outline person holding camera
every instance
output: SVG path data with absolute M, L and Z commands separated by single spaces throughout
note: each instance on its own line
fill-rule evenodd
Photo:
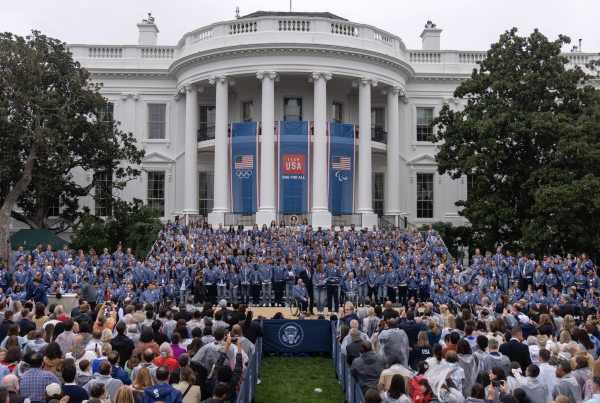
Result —
M 242 356 L 242 338 L 232 338 L 229 336 L 225 336 L 225 345 L 216 362 L 213 370 L 208 380 L 213 380 L 214 384 L 217 385 L 225 384 L 227 387 L 227 392 L 224 400 L 232 402 L 236 401 L 237 397 L 236 386 L 242 374 L 243 369 Z M 233 372 L 229 365 L 223 365 L 227 356 L 227 351 L 233 342 L 237 348 L 237 352 L 235 355 L 235 366 Z

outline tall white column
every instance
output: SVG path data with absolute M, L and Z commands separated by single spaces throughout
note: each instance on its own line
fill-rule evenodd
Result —
M 256 215 L 256 222 L 260 227 L 264 224 L 270 225 L 271 221 L 276 219 L 275 186 L 275 163 L 274 128 L 274 89 L 275 81 L 279 81 L 279 75 L 273 71 L 262 71 L 256 73 L 257 78 L 262 81 L 261 127 L 260 190 L 260 200 L 259 210 Z
M 199 88 L 191 84 L 187 84 L 182 88 L 186 93 L 185 143 L 185 161 L 184 166 L 185 180 L 183 210 L 183 214 L 198 214 L 198 189 L 197 158 L 198 147 L 197 142 L 198 107 L 197 96 Z
M 216 84 L 216 100 L 215 105 L 216 109 L 215 124 L 214 176 L 214 205 L 212 213 L 209 214 L 209 222 L 213 225 L 217 225 L 224 222 L 224 213 L 229 212 L 228 188 L 229 186 L 228 130 L 228 86 L 235 84 L 234 80 L 222 75 L 209 78 L 209 84 Z
M 312 191 L 312 224 L 313 228 L 323 227 L 328 229 L 331 225 L 331 214 L 328 209 L 328 200 L 327 177 L 327 143 L 326 118 L 327 106 L 326 91 L 327 81 L 333 77 L 330 73 L 314 72 L 309 77 L 309 81 L 314 82 L 314 122 L 313 163 L 312 180 L 313 184 Z
M 388 116 L 387 129 L 387 174 L 386 178 L 387 194 L 385 202 L 385 209 L 386 215 L 401 215 L 400 198 L 400 160 L 399 109 L 398 96 L 400 92 L 400 87 L 395 86 L 386 88 L 382 92 L 387 95 Z
M 358 195 L 357 213 L 363 214 L 362 221 L 362 227 L 368 227 L 370 230 L 372 226 L 377 224 L 377 216 L 373 213 L 372 204 L 372 174 L 371 141 L 371 87 L 377 86 L 378 82 L 374 78 L 363 77 L 353 82 L 353 85 L 359 87 L 359 147 L 358 170 L 358 187 L 357 191 Z

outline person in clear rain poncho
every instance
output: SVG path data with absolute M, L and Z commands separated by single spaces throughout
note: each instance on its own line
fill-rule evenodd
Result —
M 404 330 L 397 328 L 397 319 L 391 319 L 387 321 L 388 329 L 384 329 L 384 321 L 381 321 L 379 325 L 380 330 L 377 339 L 380 346 L 380 353 L 387 359 L 393 355 L 397 355 L 404 366 L 408 366 L 408 352 L 409 344 L 408 337 L 404 331 Z
M 477 371 L 477 364 L 473 355 L 471 352 L 472 351 L 469 343 L 465 339 L 461 339 L 457 345 L 457 352 L 459 360 L 459 366 L 464 370 L 465 380 L 464 386 L 462 390 L 462 395 L 466 398 L 470 396 L 470 392 L 472 387 L 475 382 Z
M 451 372 L 447 365 L 437 365 L 430 369 L 425 373 L 424 378 L 428 380 L 430 386 L 435 396 L 443 403 L 464 403 L 465 399 L 463 395 L 456 388 L 447 385 L 447 379 L 450 379 Z M 441 353 L 438 361 L 441 361 Z M 449 382 L 454 385 L 452 381 Z
M 487 350 L 489 339 L 485 336 L 481 335 L 477 337 L 477 350 L 473 354 L 474 357 L 477 364 L 477 368 L 476 372 L 483 371 L 489 374 L 491 367 L 492 369 L 493 363 L 490 354 L 485 350 Z
M 549 391 L 546 385 L 541 383 L 538 378 L 540 371 L 539 366 L 532 364 L 527 367 L 526 373 L 526 377 L 521 379 L 519 382 L 518 388 L 523 389 L 526 393 L 531 403 L 546 403 Z
M 562 363 L 557 366 L 556 375 L 559 381 L 554 386 L 551 392 L 552 400 L 556 400 L 556 396 L 562 395 L 568 398 L 571 403 L 582 403 L 581 388 L 578 382 L 571 372 L 570 364 L 566 363 Z

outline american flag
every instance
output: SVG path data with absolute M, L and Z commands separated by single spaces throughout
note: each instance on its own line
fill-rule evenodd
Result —
M 252 169 L 253 167 L 253 155 L 244 155 L 242 156 L 236 156 L 235 159 L 235 169 Z
M 335 170 L 350 170 L 351 168 L 351 158 L 349 157 L 333 157 L 332 164 L 332 169 Z

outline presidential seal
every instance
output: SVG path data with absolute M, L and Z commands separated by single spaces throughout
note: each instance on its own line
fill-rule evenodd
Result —
M 294 347 L 298 345 L 302 342 L 303 338 L 303 331 L 301 327 L 291 322 L 282 325 L 279 331 L 279 339 L 282 344 L 287 347 Z

